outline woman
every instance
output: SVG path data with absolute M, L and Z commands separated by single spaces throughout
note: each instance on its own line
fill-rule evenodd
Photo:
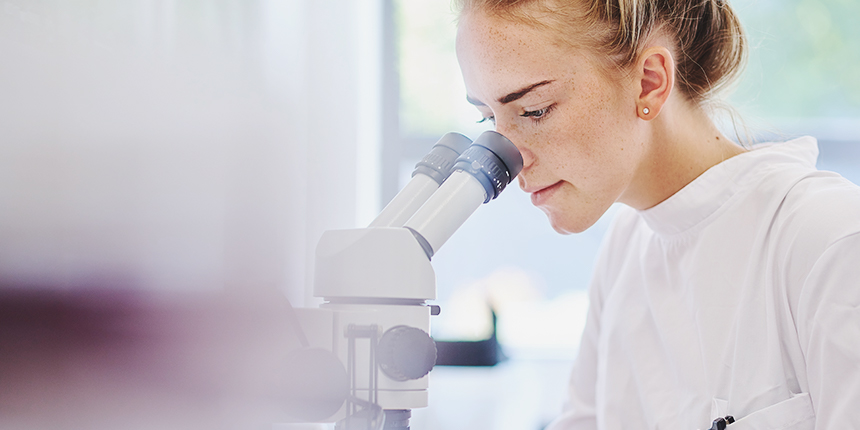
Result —
M 721 134 L 710 118 L 707 103 L 715 90 L 736 76 L 744 56 L 744 38 L 736 16 L 723 0 L 461 0 L 457 52 L 470 102 L 522 151 L 525 164 L 518 182 L 561 233 L 581 232 L 593 224 L 614 201 L 626 204 L 616 218 L 601 251 L 590 289 L 590 312 L 571 380 L 568 407 L 550 429 L 707 429 L 717 417 L 733 416 L 732 429 L 799 429 L 860 428 L 860 188 L 835 174 L 814 169 L 818 146 L 812 137 L 746 150 Z

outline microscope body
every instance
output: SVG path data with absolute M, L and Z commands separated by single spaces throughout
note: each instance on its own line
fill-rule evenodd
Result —
M 435 275 L 429 259 L 411 232 L 403 227 L 370 227 L 362 229 L 325 231 L 317 246 L 314 295 L 325 300 L 319 309 L 332 312 L 333 322 L 331 350 L 343 363 L 349 364 L 350 337 L 348 331 L 350 327 L 376 327 L 378 341 L 393 328 L 403 326 L 422 330 L 429 337 L 432 308 L 425 301 L 435 299 Z M 411 409 L 427 406 L 428 378 L 426 374 L 413 379 L 398 375 L 397 363 L 377 363 L 389 367 L 389 371 L 378 372 L 376 403 L 383 409 Z M 380 356 L 370 351 L 371 343 L 355 341 L 355 396 L 370 402 L 373 396 L 370 392 L 373 378 L 371 358 Z M 417 371 L 405 376 L 418 376 Z M 435 350 L 432 359 L 435 363 Z
M 439 308 L 426 302 L 436 298 L 435 274 L 430 261 L 434 254 L 480 205 L 494 199 L 522 169 L 523 160 L 515 146 L 502 135 L 488 130 L 473 143 L 467 137 L 454 133 L 446 134 L 417 166 L 412 179 L 367 228 L 326 231 L 317 244 L 314 277 L 314 295 L 325 302 L 316 309 L 297 309 L 300 331 L 307 331 L 306 347 L 315 347 L 300 360 L 307 369 L 316 368 L 314 378 L 295 370 L 288 376 L 293 385 L 306 385 L 307 395 L 293 397 L 299 414 L 315 408 L 305 419 L 317 422 L 338 422 L 338 429 L 408 429 L 409 410 L 428 406 L 428 374 L 436 361 L 436 346 L 429 334 L 431 316 L 439 313 Z M 310 381 L 315 378 L 327 381 L 316 388 Z

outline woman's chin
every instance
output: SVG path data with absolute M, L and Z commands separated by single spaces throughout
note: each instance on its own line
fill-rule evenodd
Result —
M 589 222 L 583 218 L 573 219 L 567 217 L 562 214 L 556 213 L 551 209 L 545 208 L 541 208 L 547 216 L 551 226 L 557 233 L 568 235 L 583 232 L 596 222 L 596 221 Z

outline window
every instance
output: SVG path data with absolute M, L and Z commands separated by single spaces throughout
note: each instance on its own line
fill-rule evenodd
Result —
M 860 27 L 853 25 L 854 17 L 860 16 L 860 3 L 847 0 L 739 0 L 732 2 L 748 33 L 750 53 L 747 69 L 728 100 L 754 140 L 781 139 L 806 133 L 820 138 L 820 167 L 837 171 L 858 183 L 860 178 L 860 128 Z M 463 290 L 487 283 L 487 278 L 519 279 L 504 294 L 523 294 L 542 300 L 564 300 L 584 296 L 596 251 L 613 211 L 604 216 L 594 227 L 581 234 L 564 237 L 552 231 L 542 213 L 531 205 L 526 195 L 513 184 L 498 199 L 479 209 L 434 258 L 439 298 L 444 310 L 447 302 Z M 446 1 L 392 0 L 397 33 L 396 62 L 399 77 L 397 131 L 399 154 L 397 168 L 403 185 L 415 163 L 441 134 L 457 130 L 473 138 L 492 125 L 474 123 L 481 116 L 467 101 L 454 51 L 455 17 Z M 513 343 L 526 342 L 521 333 L 507 339 Z M 573 336 L 567 345 L 573 349 L 579 336 Z M 445 317 L 440 317 L 438 326 L 445 327 Z M 461 331 L 454 335 L 470 335 Z
M 433 258 L 442 313 L 433 320 L 434 337 L 476 339 L 486 335 L 489 328 L 488 302 L 504 307 L 506 301 L 518 304 L 506 307 L 499 315 L 499 337 L 508 355 L 531 359 L 492 372 L 434 369 L 430 409 L 415 411 L 422 420 L 449 428 L 473 428 L 469 420 L 497 428 L 539 428 L 559 412 L 569 363 L 550 359 L 570 360 L 576 350 L 586 308 L 585 293 L 596 251 L 614 211 L 610 210 L 595 226 L 578 235 L 562 236 L 552 231 L 543 214 L 531 205 L 528 197 L 513 184 L 498 199 L 480 208 Z M 732 4 L 747 31 L 750 55 L 747 68 L 727 101 L 743 120 L 739 125 L 744 136 L 754 140 L 782 140 L 807 133 L 820 139 L 819 168 L 837 171 L 856 183 L 860 183 L 860 28 L 853 23 L 860 14 L 860 3 L 852 0 L 733 0 Z M 396 66 L 398 79 L 385 80 L 397 106 L 386 157 L 396 153 L 387 168 L 396 170 L 402 187 L 415 164 L 441 134 L 456 130 L 474 138 L 492 125 L 474 123 L 481 116 L 467 101 L 454 51 L 455 19 L 446 0 L 390 0 L 398 35 L 391 59 Z M 542 399 L 538 406 L 528 399 Z

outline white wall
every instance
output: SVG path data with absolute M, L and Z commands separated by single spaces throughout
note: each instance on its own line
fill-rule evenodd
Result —
M 127 288 L 146 291 L 204 291 L 278 289 L 300 302 L 309 279 L 312 248 L 322 230 L 354 226 L 357 215 L 356 192 L 363 192 L 371 201 L 378 184 L 365 168 L 359 180 L 356 159 L 376 160 L 374 81 L 368 78 L 374 59 L 367 11 L 376 1 L 223 0 L 219 1 L 50 1 L 6 0 L 0 5 L 0 288 Z
M 310 300 L 313 250 L 322 230 L 351 227 L 376 205 L 379 121 L 377 58 L 379 0 L 0 0 L 0 375 L 4 375 L 0 396 L 0 429 L 60 428 L 267 429 L 284 418 L 280 382 L 289 350 L 297 345 L 283 293 L 296 305 Z

